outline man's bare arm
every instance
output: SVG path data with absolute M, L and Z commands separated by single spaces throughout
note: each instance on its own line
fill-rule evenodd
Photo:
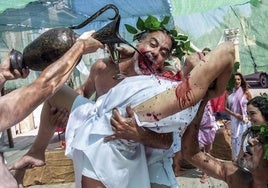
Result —
M 47 67 L 35 81 L 31 84 L 27 86 L 18 89 L 0 98 L 0 132 L 14 125 L 20 121 L 33 111 L 35 108 L 61 88 L 68 78 L 75 66 L 80 57 L 84 54 L 96 51 L 99 48 L 104 46 L 100 42 L 92 38 L 90 33 L 90 36 L 80 35 L 85 37 L 80 39 L 71 47 L 71 49 L 66 52 L 63 57 L 62 57 L 54 63 Z
M 200 151 L 198 139 L 198 135 L 200 124 L 207 101 L 207 99 L 203 101 L 202 101 L 196 116 L 187 128 L 182 137 L 182 151 L 183 157 L 195 166 L 209 175 L 221 180 L 226 181 L 227 170 L 226 172 L 226 170 L 227 166 L 232 167 L 234 167 L 231 162 L 224 162 L 217 159 L 206 153 Z M 233 169 L 232 172 L 234 171 Z

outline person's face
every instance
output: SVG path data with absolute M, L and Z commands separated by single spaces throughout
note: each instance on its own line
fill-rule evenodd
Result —
M 169 54 L 172 44 L 172 42 L 169 36 L 161 31 L 158 31 L 150 33 L 142 40 L 141 39 L 137 45 L 137 48 L 140 52 L 146 56 L 149 61 L 151 65 L 151 68 L 156 71 L 163 67 L 164 63 L 164 61 L 168 58 Z M 134 69 L 138 69 L 139 74 L 151 74 L 150 70 L 147 67 L 142 57 L 138 54 L 136 54 L 137 59 L 136 68 Z
M 263 160 L 263 144 L 262 144 L 255 138 L 251 139 L 249 139 L 248 144 L 247 148 L 246 146 L 246 151 L 243 152 L 241 156 L 239 156 L 238 161 L 238 165 L 243 168 L 245 168 L 252 172 L 253 172 L 259 169 L 261 169 L 265 166 L 261 166 L 263 165 L 267 166 L 267 162 L 264 158 Z
M 250 104 L 248 105 L 247 106 L 247 111 L 248 117 L 251 122 L 253 125 L 254 126 L 259 125 L 266 124 L 266 123 L 265 119 L 261 113 L 261 111 L 256 107 L 251 104 Z
M 235 87 L 236 89 L 240 87 L 241 85 L 241 81 L 242 81 L 240 77 L 241 76 L 235 75 Z

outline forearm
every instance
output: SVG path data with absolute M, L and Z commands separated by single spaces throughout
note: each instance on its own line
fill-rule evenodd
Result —
M 235 113 L 232 111 L 227 107 L 225 107 L 224 110 L 230 115 L 235 116 Z
M 204 111 L 207 101 L 202 101 L 200 105 L 197 113 L 195 117 L 187 128 L 182 137 L 182 153 L 184 157 L 188 160 L 192 160 L 193 157 L 200 152 L 199 144 L 198 140 L 198 136 L 200 125 L 203 115 Z
M 140 133 L 140 138 L 141 138 L 139 142 L 146 146 L 154 148 L 165 149 L 169 149 L 171 147 L 173 140 L 173 138 L 172 133 L 158 133 L 151 131 L 147 129 Z
M 214 177 L 218 179 L 225 180 L 226 176 L 225 165 L 222 161 L 220 161 L 206 153 L 200 151 L 199 147 L 198 136 L 199 129 L 203 114 L 207 101 L 202 101 L 196 116 L 186 130 L 182 137 L 182 154 L 185 159 L 198 168 L 209 175 Z
M 0 106 L 3 106 L 0 109 L 0 131 L 4 130 L 14 125 L 25 118 L 28 115 L 39 105 L 56 92 L 65 83 L 75 66 L 77 62 L 83 53 L 83 42 L 76 42 L 70 50 L 61 58 L 54 63 L 47 67 L 41 74 L 33 83 L 28 86 L 18 89 L 0 98 Z
M 72 72 L 79 59 L 80 59 L 83 54 L 83 50 L 84 46 L 83 42 L 78 41 L 74 44 L 70 50 L 69 50 L 58 60 L 45 69 L 37 79 L 36 82 L 38 83 L 41 90 L 44 90 L 46 96 L 52 94 L 54 94 L 66 81 Z

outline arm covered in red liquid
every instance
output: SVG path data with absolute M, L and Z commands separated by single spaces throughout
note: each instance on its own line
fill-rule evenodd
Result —
M 238 166 L 234 165 L 232 161 L 227 161 L 218 159 L 212 156 L 207 153 L 200 151 L 199 145 L 198 138 L 199 129 L 203 114 L 206 103 L 206 101 L 202 101 L 196 116 L 187 128 L 184 133 L 182 137 L 182 151 L 183 157 L 196 167 L 208 175 L 221 180 L 225 181 L 229 187 L 252 187 L 250 183 L 251 179 L 251 175 L 243 170 L 240 170 Z
M 200 61 L 198 54 L 194 54 L 188 57 L 187 58 L 187 62 L 196 65 L 185 79 L 178 86 L 161 93 L 146 101 L 140 104 L 133 109 L 138 116 L 140 121 L 153 122 L 157 119 L 159 120 L 183 110 L 196 104 L 203 98 L 211 83 L 216 80 L 215 88 L 211 93 L 211 97 L 215 97 L 220 95 L 225 89 L 231 74 L 232 69 L 233 69 L 235 53 L 234 44 L 231 42 L 224 42 L 218 46 L 207 55 Z M 152 114 L 152 116 L 148 116 L 148 114 Z

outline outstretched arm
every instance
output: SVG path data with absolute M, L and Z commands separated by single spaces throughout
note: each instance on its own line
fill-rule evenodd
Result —
M 225 162 L 218 160 L 207 153 L 201 152 L 199 147 L 198 136 L 199 129 L 203 114 L 207 101 L 207 100 L 201 102 L 199 109 L 196 116 L 191 123 L 187 128 L 182 137 L 182 151 L 183 157 L 195 166 L 209 175 L 221 180 L 226 181 L 226 179 L 227 175 L 232 173 L 236 171 L 238 169 L 230 162 Z
M 88 32 L 83 34 L 71 48 L 58 60 L 54 63 L 47 67 L 35 81 L 31 84 L 25 87 L 16 90 L 0 98 L 0 106 L 3 108 L 0 108 L 0 132 L 12 126 L 20 121 L 33 111 L 35 108 L 61 88 L 68 78 L 75 66 L 81 55 L 95 51 L 99 48 L 104 46 L 100 42 L 92 38 L 90 32 Z

